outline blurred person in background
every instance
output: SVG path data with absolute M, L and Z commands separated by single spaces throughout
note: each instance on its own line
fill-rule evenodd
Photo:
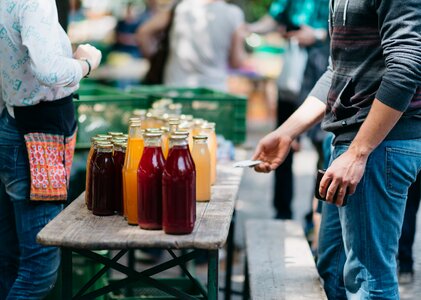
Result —
M 224 91 L 228 90 L 227 81 L 229 68 L 237 68 L 241 66 L 245 57 L 243 28 L 244 24 L 244 16 L 240 8 L 232 4 L 228 4 L 222 0 L 178 0 L 174 9 L 159 13 L 138 29 L 138 40 L 141 50 L 145 57 L 150 58 L 154 55 L 159 47 L 160 36 L 168 34 L 168 50 L 165 59 L 166 63 L 162 68 L 162 82 L 168 86 L 183 87 L 206 87 Z
M 0 195 L 0 299 L 43 299 L 54 286 L 60 261 L 60 249 L 53 247 L 44 247 L 36 242 L 37 233 L 61 211 L 63 201 L 67 200 L 67 190 L 76 136 L 76 124 L 72 94 L 78 89 L 79 81 L 100 64 L 101 52 L 89 45 L 79 46 L 73 55 L 69 39 L 59 23 L 55 0 L 15 0 L 11 1 L 0 1 Z
M 274 0 L 269 9 L 269 13 L 258 21 L 247 26 L 249 31 L 262 34 L 274 31 L 278 31 L 288 40 L 293 39 L 297 41 L 300 47 L 307 50 L 308 56 L 307 62 L 305 67 L 301 87 L 297 94 L 291 93 L 287 94 L 279 91 L 278 95 L 277 116 L 277 127 L 286 121 L 305 99 L 314 85 L 327 68 L 329 53 L 328 24 L 329 0 L 301 0 L 297 1 L 287 0 Z M 275 172 L 274 195 L 273 203 L 276 210 L 276 219 L 292 219 L 293 215 L 292 208 L 293 190 L 294 190 L 292 166 L 293 162 L 293 152 L 290 152 L 281 166 L 278 167 Z M 319 155 L 319 166 L 323 165 L 322 143 L 323 145 L 324 133 L 317 124 L 311 131 L 310 137 Z M 295 141 L 293 147 L 294 151 L 299 149 L 299 143 Z
M 122 20 L 119 20 L 116 26 L 116 42 L 114 46 L 113 50 L 130 54 L 132 57 L 137 58 L 142 57 L 142 54 L 139 50 L 138 44 L 136 40 L 136 31 L 138 28 L 140 26 L 151 18 L 158 10 L 158 0 L 145 0 L 145 4 L 144 11 L 138 14 L 139 8 L 136 8 L 132 2 L 127 3 L 126 11 Z
M 82 6 L 81 0 L 70 0 L 69 13 L 69 17 L 68 19 L 69 23 L 83 21 L 86 17 L 83 9 Z

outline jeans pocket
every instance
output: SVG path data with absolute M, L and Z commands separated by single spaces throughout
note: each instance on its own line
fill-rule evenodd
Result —
M 421 151 L 407 149 L 395 147 L 386 147 L 386 165 L 387 187 L 388 192 L 398 197 L 406 199 L 409 187 L 415 180 L 417 175 L 420 170 L 421 160 Z

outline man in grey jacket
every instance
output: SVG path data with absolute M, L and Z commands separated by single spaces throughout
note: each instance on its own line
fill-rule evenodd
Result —
M 318 82 L 302 106 L 280 127 L 262 139 L 258 145 L 254 157 L 263 161 L 255 170 L 262 172 L 269 172 L 277 168 L 287 156 L 294 138 L 323 119 L 322 128 L 335 134 L 332 162 L 322 179 L 319 192 L 327 201 L 336 205 L 324 205 L 320 238 L 318 269 L 323 278 L 329 299 L 397 299 L 399 295 L 396 272 L 396 256 L 408 189 L 421 167 L 421 0 L 407 0 L 404 4 L 397 0 L 334 0 L 330 6 L 331 61 L 327 71 Z M 344 198 L 347 194 L 349 198 L 345 206 Z

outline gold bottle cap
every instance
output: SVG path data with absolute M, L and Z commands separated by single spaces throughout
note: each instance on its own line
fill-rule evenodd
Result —
M 99 143 L 98 146 L 99 149 L 113 149 L 113 145 L 110 143 Z
M 121 136 L 124 134 L 121 132 L 108 132 L 108 135 L 111 135 L 113 137 Z
M 144 134 L 145 138 L 156 138 L 161 137 L 162 133 L 163 132 L 158 131 L 160 132 L 148 132 Z
M 194 138 L 192 139 L 197 140 L 206 140 L 209 138 L 205 135 L 196 135 L 192 137 Z
M 111 135 L 101 134 L 97 134 L 96 138 L 97 137 L 108 139 L 112 138 L 112 136 Z
M 186 140 L 188 136 L 187 135 L 183 135 L 171 134 L 170 137 L 171 140 Z

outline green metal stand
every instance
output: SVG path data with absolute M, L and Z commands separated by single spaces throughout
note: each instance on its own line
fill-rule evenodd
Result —
M 219 267 L 218 250 L 209 250 L 209 257 L 208 280 L 208 287 L 207 292 L 203 287 L 192 275 L 186 267 L 186 263 L 196 258 L 199 252 L 194 250 L 178 257 L 172 250 L 168 250 L 172 258 L 170 260 L 140 272 L 136 271 L 133 266 L 126 266 L 118 263 L 119 259 L 129 251 L 127 250 L 121 250 L 112 258 L 105 257 L 92 251 L 87 250 L 62 248 L 62 300 L 76 299 L 80 300 L 91 299 L 95 299 L 98 297 L 120 289 L 132 284 L 138 282 L 148 285 L 176 298 L 189 300 L 198 299 L 205 299 L 214 300 L 218 299 L 218 273 Z M 72 293 L 72 252 L 74 252 L 104 265 L 104 267 L 95 274 L 74 296 Z M 195 288 L 200 294 L 199 298 L 191 295 L 168 284 L 164 281 L 151 278 L 153 276 L 176 266 L 179 266 Z M 87 292 L 103 274 L 104 274 L 110 269 L 114 269 L 128 276 L 123 279 L 114 281 L 106 286 L 88 293 Z

